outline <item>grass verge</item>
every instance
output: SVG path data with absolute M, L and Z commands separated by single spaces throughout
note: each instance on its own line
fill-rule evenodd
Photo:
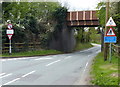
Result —
M 47 55 L 54 54 L 58 54 L 62 53 L 62 52 L 54 50 L 43 50 L 39 51 L 34 51 L 22 52 L 16 53 L 12 53 L 12 55 L 7 54 L 9 53 L 5 54 L 2 54 L 2 57 L 17 57 L 30 56 L 34 56 Z
M 64 53 L 59 51 L 53 50 L 42 50 L 40 51 L 34 51 L 22 52 L 16 53 L 12 53 L 12 55 L 7 54 L 9 53 L 5 54 L 2 54 L 2 57 L 20 57 L 31 56 L 35 56 L 46 55 L 55 54 L 59 54 Z M 75 51 L 86 49 L 91 47 L 93 46 L 89 43 L 82 43 L 84 44 L 78 43 L 80 44 L 77 44 L 74 50 L 73 49 L 73 53 Z
M 112 62 L 111 63 L 108 61 L 104 61 L 103 57 L 103 53 L 99 53 L 96 57 L 92 66 L 92 70 L 91 73 L 92 77 L 92 81 L 91 79 L 92 84 L 97 85 L 101 85 L 101 87 L 110 87 L 107 85 L 112 85 L 114 87 L 118 87 L 118 82 L 119 84 L 118 79 L 118 59 L 119 59 L 117 55 L 113 55 L 112 58 Z
M 74 49 L 74 51 L 83 50 L 88 48 L 93 47 L 90 43 L 79 43 L 79 45 L 78 43 Z

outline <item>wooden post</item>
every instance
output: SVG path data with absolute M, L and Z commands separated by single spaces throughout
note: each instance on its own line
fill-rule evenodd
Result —
M 109 47 L 107 43 L 104 43 L 104 61 L 107 61 L 108 53 Z M 107 0 L 106 5 L 106 15 L 105 24 L 106 22 L 107 23 L 109 15 L 109 0 Z M 104 37 L 106 35 L 107 29 L 106 24 L 105 25 Z

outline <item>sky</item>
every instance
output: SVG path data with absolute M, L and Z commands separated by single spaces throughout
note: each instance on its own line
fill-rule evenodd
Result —
M 102 0 L 57 0 L 61 2 L 63 6 L 67 6 L 69 9 L 69 11 L 75 11 L 80 10 L 78 11 L 85 10 L 95 10 L 95 9 L 97 5 L 97 3 L 98 3 Z

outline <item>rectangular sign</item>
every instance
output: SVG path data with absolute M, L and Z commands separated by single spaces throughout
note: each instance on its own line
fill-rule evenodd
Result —
M 14 30 L 12 29 L 7 29 L 6 34 L 11 34 L 9 35 L 14 34 Z
M 114 36 L 105 36 L 104 39 L 104 43 L 116 43 L 117 41 L 117 37 L 116 36 L 112 37 Z

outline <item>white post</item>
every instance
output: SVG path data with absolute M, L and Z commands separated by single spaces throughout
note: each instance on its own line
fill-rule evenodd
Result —
M 10 41 L 9 44 L 9 54 L 11 54 L 12 53 L 11 48 L 11 39 L 8 41 Z
M 110 63 L 111 63 L 112 57 L 112 44 L 110 42 L 110 47 L 109 58 Z

